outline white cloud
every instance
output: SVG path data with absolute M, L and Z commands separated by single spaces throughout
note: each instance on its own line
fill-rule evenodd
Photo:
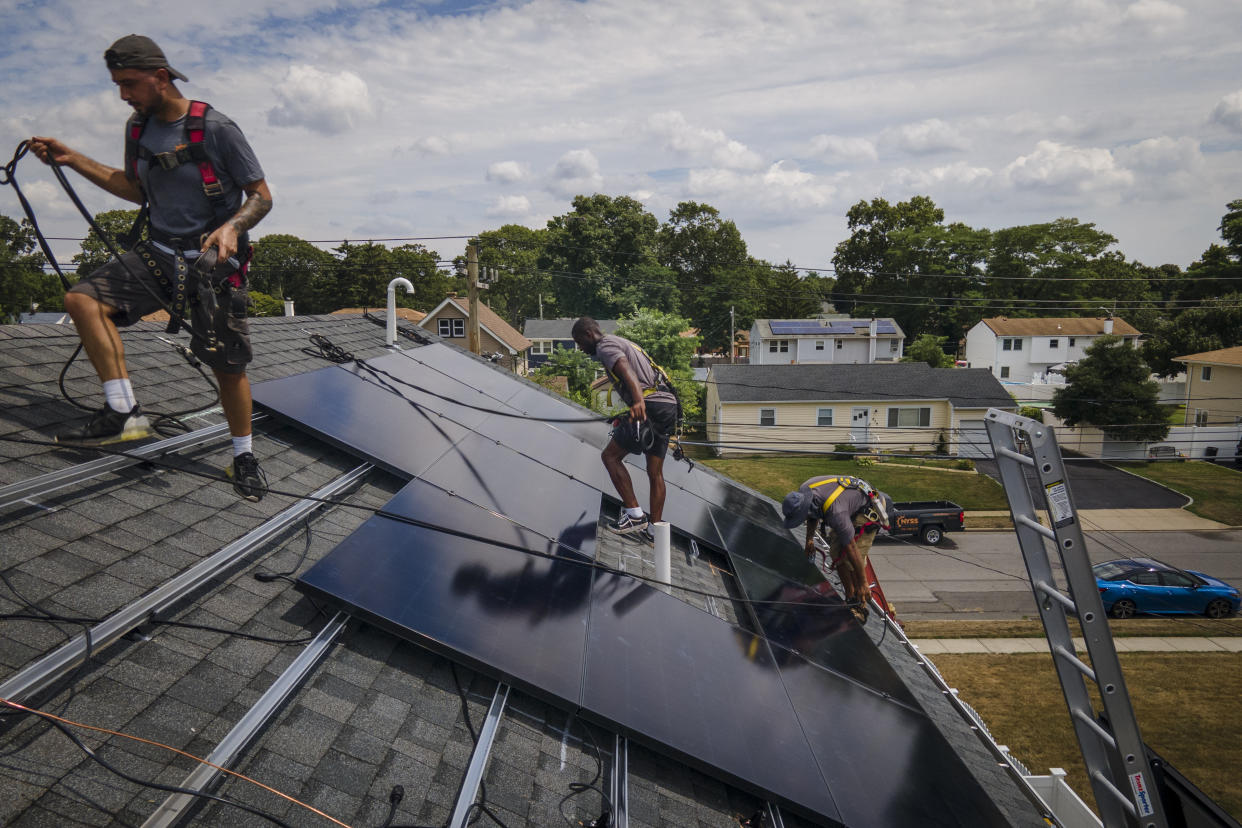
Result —
M 827 134 L 821 134 L 812 138 L 810 146 L 810 154 L 832 162 L 863 161 L 878 161 L 878 154 L 874 143 L 869 139 L 858 137 L 849 137 Z
M 1029 155 L 1021 156 L 1006 166 L 1002 173 L 1006 181 L 1019 189 L 1041 189 L 1080 193 L 1125 188 L 1135 183 L 1133 173 L 1119 166 L 1112 153 L 1106 148 L 1078 148 L 1051 141 L 1040 141 Z
M 521 194 L 514 196 L 502 196 L 497 198 L 485 212 L 488 217 L 499 218 L 520 218 L 529 215 L 531 211 L 531 205 L 529 199 Z
M 1175 139 L 1165 136 L 1157 138 L 1147 139 L 1133 145 L 1119 148 L 1113 153 L 1118 163 L 1127 168 L 1155 173 L 1163 173 L 1194 170 L 1203 166 L 1204 160 L 1198 139 L 1187 137 Z
M 694 198 L 710 197 L 723 198 L 761 208 L 771 219 L 773 213 L 786 214 L 800 210 L 826 207 L 837 191 L 833 184 L 799 168 L 794 162 L 783 160 L 772 164 L 766 171 L 755 173 L 741 173 L 737 171 L 717 168 L 691 170 L 687 180 L 687 191 Z
M 560 157 L 553 170 L 550 188 L 556 194 L 567 197 L 579 194 L 588 194 L 597 192 L 602 188 L 603 182 L 598 160 L 588 148 L 568 151 Z
M 1242 89 L 1224 96 L 1218 103 L 1212 113 L 1211 120 L 1233 131 L 1242 132 Z
M 903 168 L 896 168 L 891 175 L 891 181 L 903 189 L 916 192 L 937 189 L 945 186 L 961 188 L 976 188 L 985 187 L 993 181 L 994 177 L 993 171 L 985 167 L 971 165 L 965 162 L 956 162 L 949 165 L 938 166 L 926 170 Z
M 415 140 L 410 146 L 410 149 L 419 154 L 433 156 L 445 156 L 452 153 L 452 145 L 448 138 L 440 136 L 425 136 Z
M 347 69 L 334 73 L 325 72 L 312 66 L 299 64 L 289 67 L 284 79 L 275 86 L 274 91 L 279 103 L 268 112 L 268 122 L 275 126 L 293 127 L 300 126 L 327 135 L 337 135 L 355 129 L 372 111 L 367 84 L 357 75 Z
M 489 165 L 485 180 L 505 184 L 511 184 L 528 178 L 529 172 L 527 165 L 514 161 L 501 161 Z
M 723 131 L 692 126 L 681 112 L 671 111 L 652 115 L 648 120 L 648 128 L 651 133 L 663 141 L 666 149 L 688 155 L 695 159 L 703 159 L 713 166 L 729 169 L 756 169 L 761 166 L 761 158 L 742 143 L 729 138 Z
M 910 154 L 919 155 L 965 150 L 969 148 L 969 142 L 957 129 L 939 118 L 934 118 L 915 123 L 906 124 L 883 131 L 881 137 L 884 142 Z
M 1165 0 L 1139 0 L 1126 8 L 1123 14 L 1123 19 L 1141 24 L 1158 31 L 1181 24 L 1187 15 L 1186 9 Z

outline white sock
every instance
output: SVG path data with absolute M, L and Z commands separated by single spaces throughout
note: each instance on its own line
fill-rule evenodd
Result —
M 632 518 L 637 519 L 641 519 L 644 513 L 641 507 L 627 507 L 625 511 Z
M 128 378 L 103 381 L 103 388 L 107 403 L 113 410 L 122 413 L 129 413 L 137 405 L 131 382 Z
M 232 436 L 233 452 L 233 456 L 236 457 L 246 453 L 252 453 L 252 435 L 247 435 L 243 436 Z

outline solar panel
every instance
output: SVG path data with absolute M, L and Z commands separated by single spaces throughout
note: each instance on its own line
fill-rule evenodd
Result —
M 827 320 L 821 321 L 785 320 L 773 320 L 768 324 L 773 335 L 840 336 L 869 335 L 870 319 L 865 320 Z M 892 320 L 877 320 L 877 334 L 896 335 L 896 329 Z

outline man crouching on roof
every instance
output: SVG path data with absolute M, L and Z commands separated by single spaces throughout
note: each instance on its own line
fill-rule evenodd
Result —
M 645 541 L 655 542 L 648 523 L 661 521 L 665 495 L 663 465 L 670 438 L 676 428 L 678 402 L 668 378 L 637 345 L 619 336 L 603 334 L 595 319 L 584 316 L 575 321 L 571 334 L 579 348 L 601 362 L 615 389 L 629 408 L 628 417 L 623 415 L 615 420 L 611 440 L 602 453 L 602 460 L 624 506 L 620 516 L 609 528 L 618 533 L 640 532 Z M 626 454 L 645 454 L 650 490 L 650 517 L 645 516 L 634 493 L 632 482 L 624 461 Z

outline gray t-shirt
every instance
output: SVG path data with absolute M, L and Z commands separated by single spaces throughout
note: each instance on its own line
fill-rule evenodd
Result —
M 842 546 L 848 545 L 853 539 L 856 533 L 853 524 L 853 517 L 867 505 L 868 497 L 856 488 L 847 488 L 833 502 L 825 515 L 824 510 L 824 502 L 838 489 L 838 484 L 831 483 L 815 486 L 813 485 L 836 476 L 819 476 L 807 480 L 799 489 L 811 497 L 810 515 L 827 524 L 828 528 L 836 533 Z
M 644 389 L 657 386 L 659 378 L 651 363 L 633 343 L 617 335 L 604 335 L 596 345 L 596 356 L 604 366 L 614 386 L 627 405 L 633 405 L 634 400 L 629 399 L 629 391 L 625 384 L 615 372 L 614 367 L 620 358 L 624 356 L 640 387 Z M 665 390 L 659 390 L 645 397 L 645 402 L 651 402 L 675 404 L 677 400 L 673 394 Z
M 157 162 L 153 170 L 147 160 L 139 158 L 137 162 L 138 175 L 150 205 L 150 220 L 153 228 L 170 236 L 195 237 L 215 222 L 211 203 L 204 193 L 201 173 L 196 162 L 184 163 L 171 170 L 162 169 Z M 256 156 L 240 130 L 230 119 L 210 108 L 205 117 L 204 148 L 223 189 L 225 201 L 231 213 L 240 208 L 244 195 L 242 187 L 266 178 Z M 139 143 L 154 154 L 170 151 L 188 142 L 184 117 L 168 124 L 153 117 L 148 120 Z

